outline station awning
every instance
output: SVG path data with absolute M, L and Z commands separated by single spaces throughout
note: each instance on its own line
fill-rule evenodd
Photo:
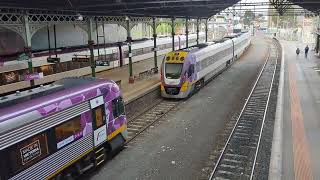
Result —
M 241 0 L 41 0 L 43 1 L 35 0 L 0 0 L 0 8 L 8 8 L 40 12 L 43 11 L 42 14 L 50 14 L 50 12 L 54 13 L 55 11 L 70 14 L 80 13 L 83 15 L 93 15 L 116 16 L 144 16 L 167 17 L 179 17 L 202 18 L 208 18 L 235 4 Z M 298 0 L 288 0 L 291 2 L 315 13 L 319 13 L 320 5 L 318 0 L 310 0 L 306 1 Z M 276 0 L 275 2 L 281 4 L 281 2 L 285 3 L 287 1 L 280 1 Z
M 168 17 L 192 17 L 207 18 L 231 6 L 240 0 L 47 0 L 43 1 L 35 0 L 0 0 L 0 7 L 22 9 L 43 10 L 71 12 L 77 12 L 86 15 L 95 15 L 118 16 L 128 15 L 129 16 L 145 16 Z

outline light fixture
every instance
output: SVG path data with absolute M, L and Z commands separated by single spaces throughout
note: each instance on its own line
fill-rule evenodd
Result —
M 79 12 L 77 15 L 77 19 L 75 20 L 82 21 L 83 21 L 83 17 Z

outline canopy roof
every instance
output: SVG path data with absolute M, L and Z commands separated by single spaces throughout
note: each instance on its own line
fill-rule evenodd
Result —
M 0 0 L 0 7 L 22 9 L 50 10 L 53 11 L 71 11 L 80 13 L 84 15 L 92 15 L 121 16 L 125 15 L 132 16 L 145 16 L 168 17 L 191 17 L 208 18 L 224 9 L 231 6 L 240 0 L 41 0 L 43 1 L 35 0 Z
M 80 13 L 84 15 L 94 15 L 117 16 L 121 16 L 125 15 L 132 16 L 145 16 L 168 17 L 191 17 L 208 18 L 240 1 L 238 0 L 0 0 L 0 8 L 24 9 L 35 10 L 54 11 L 74 13 Z M 319 0 L 310 0 L 306 1 L 300 0 L 288 0 L 291 2 L 313 12 L 319 12 L 320 7 Z M 279 4 L 279 0 L 275 1 Z
M 291 2 L 297 5 L 298 5 L 303 8 L 313 12 L 315 13 L 319 13 L 320 11 L 320 4 L 319 0 L 288 0 Z

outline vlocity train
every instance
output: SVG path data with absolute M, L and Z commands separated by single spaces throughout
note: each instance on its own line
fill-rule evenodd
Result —
M 248 48 L 251 42 L 251 36 L 249 32 L 245 33 L 241 33 L 224 39 L 218 42 L 213 42 L 201 44 L 180 50 L 167 53 L 163 61 L 161 68 L 161 95 L 166 98 L 185 98 L 189 96 L 204 85 L 208 81 L 218 73 L 222 71 L 225 67 L 230 65 L 236 59 Z
M 10 179 L 25 180 L 30 179 L 66 179 L 83 173 L 89 169 L 99 166 L 105 159 L 107 154 L 115 151 L 123 146 L 127 136 L 127 122 L 124 110 L 124 106 L 119 87 L 113 81 L 103 80 L 92 78 L 67 78 L 58 81 L 52 84 L 33 88 L 29 90 L 14 93 L 0 98 L 0 155 L 1 159 L 0 164 L 0 180 Z

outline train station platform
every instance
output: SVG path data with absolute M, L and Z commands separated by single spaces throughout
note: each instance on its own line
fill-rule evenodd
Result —
M 129 83 L 129 77 L 128 73 L 129 71 L 128 66 L 125 66 L 105 71 L 100 72 L 95 75 L 99 78 L 104 78 L 113 80 L 116 82 L 122 81 L 121 82 L 120 86 L 125 102 L 127 102 L 141 95 L 149 90 L 158 86 L 160 82 L 160 78 L 159 73 L 152 74 L 148 74 L 142 77 L 139 77 L 139 74 L 145 72 L 154 68 L 154 60 L 155 59 L 151 58 L 141 61 L 137 62 L 133 64 L 133 71 L 134 69 L 133 75 L 134 73 L 137 78 L 136 78 L 134 83 Z M 162 56 L 158 56 L 157 61 L 159 69 L 162 61 Z
M 133 73 L 136 78 L 134 83 L 129 84 L 129 66 L 124 64 L 124 66 L 106 70 L 98 70 L 95 77 L 109 79 L 121 84 L 120 86 L 125 102 L 128 102 L 140 96 L 159 85 L 160 81 L 159 73 L 151 73 L 151 69 L 154 68 L 154 58 L 149 58 L 133 63 Z M 82 76 L 83 72 L 79 73 L 77 70 L 73 70 L 64 75 L 65 77 L 76 76 Z M 14 85 L 20 87 L 24 88 L 29 86 L 28 81 L 19 82 L 11 85 L 12 86 Z M 6 93 L 8 89 L 18 89 L 15 87 L 0 86 L 0 93 Z M 163 58 L 163 54 L 157 57 L 158 68 L 160 69 L 161 63 Z M 85 71 L 86 76 L 91 76 L 91 70 L 89 66 Z M 37 84 L 41 84 L 46 82 L 37 82 Z M 145 72 L 150 70 L 150 73 Z M 57 79 L 52 80 L 58 80 Z
M 296 55 L 295 51 L 297 47 L 304 50 L 305 45 L 300 44 L 297 42 L 282 41 L 282 44 L 284 52 L 284 74 L 282 103 L 282 126 L 280 136 L 282 136 L 281 151 L 280 155 L 282 163 L 282 169 L 279 173 L 281 177 L 276 178 L 279 179 L 320 179 L 320 154 L 319 156 L 320 148 L 320 110 L 320 95 L 319 91 L 320 87 L 320 58 L 314 55 L 316 51 L 310 51 L 307 59 L 304 54 Z

